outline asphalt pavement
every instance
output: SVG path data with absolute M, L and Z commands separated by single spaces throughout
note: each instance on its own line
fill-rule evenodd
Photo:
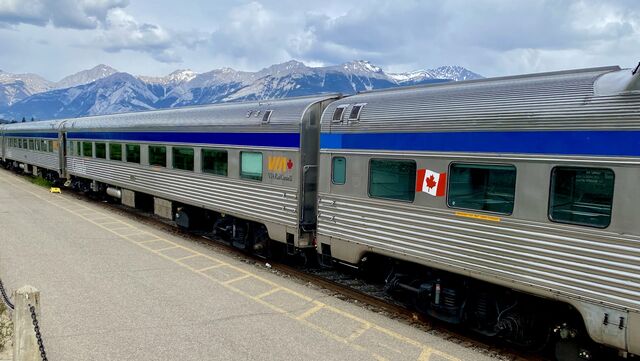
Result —
M 49 360 L 405 360 L 491 360 L 486 353 L 460 345 L 352 303 L 343 301 L 322 290 L 291 278 L 281 276 L 265 267 L 247 263 L 215 249 L 136 222 L 124 215 L 67 193 L 57 194 L 28 182 L 26 178 L 0 169 L 0 276 L 9 290 L 30 284 L 41 291 L 42 320 L 40 324 Z

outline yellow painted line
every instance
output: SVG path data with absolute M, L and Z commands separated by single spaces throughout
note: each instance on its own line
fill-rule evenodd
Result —
M 356 350 L 372 354 L 377 359 L 385 359 L 346 338 L 337 335 L 333 332 L 299 317 L 275 305 L 263 300 L 264 297 L 279 291 L 283 291 L 296 296 L 304 300 L 311 301 L 322 308 L 329 310 L 361 323 L 371 325 L 370 329 L 374 329 L 396 339 L 424 350 L 428 349 L 432 353 L 452 361 L 460 361 L 460 359 L 432 348 L 415 340 L 383 327 L 369 322 L 359 317 L 330 305 L 317 301 L 305 295 L 291 289 L 283 287 L 276 283 L 258 275 L 199 252 L 160 237 L 154 241 L 164 241 L 174 246 L 155 251 L 138 242 L 133 241 L 114 231 L 73 210 L 67 211 L 105 230 L 114 234 L 124 240 L 148 250 L 178 265 L 201 275 L 237 294 L 241 295 L 277 312 L 285 315 L 320 333 L 329 338 L 347 345 Z M 255 278 L 275 287 L 274 289 L 259 295 L 254 296 L 231 285 L 217 279 L 205 272 L 206 270 L 225 266 Z M 198 270 L 194 270 L 190 267 L 160 252 L 175 248 L 183 248 L 221 264 Z M 11 185 L 35 196 L 44 201 L 55 205 L 54 202 L 31 191 L 13 184 Z M 133 225 L 127 225 L 142 232 L 149 233 Z M 18 180 L 25 185 L 30 186 L 32 185 L 22 180 Z
M 428 347 L 426 349 L 425 347 L 418 358 L 418 361 L 429 361 L 432 354 L 432 349 Z
M 205 272 L 212 269 L 228 266 L 228 264 L 224 263 L 220 263 L 215 265 L 210 266 L 197 270 L 195 271 L 199 273 Z
M 251 276 L 250 274 L 247 274 L 240 276 L 233 279 L 229 280 L 223 282 L 224 285 L 229 285 L 235 282 L 245 279 L 250 278 Z
M 149 243 L 157 241 L 163 241 L 163 240 L 159 238 L 154 238 L 156 239 L 144 240 L 146 241 L 134 242 L 140 245 L 142 245 L 146 243 Z M 133 242 L 135 241 L 130 241 Z
M 497 222 L 501 222 L 501 218 L 499 217 L 487 215 L 471 213 L 463 212 L 455 212 L 456 217 L 457 216 L 475 219 L 482 220 Z
M 348 338 L 351 341 L 353 341 L 361 336 L 368 330 L 372 327 L 370 323 L 368 323 L 361 327 L 352 333 Z
M 175 261 L 182 262 L 180 261 L 186 260 L 192 258 L 198 257 L 201 255 L 197 254 L 192 254 L 194 255 L 191 255 L 175 259 Z
M 321 303 L 317 302 L 315 306 L 306 311 L 300 315 L 296 317 L 297 320 L 301 320 L 305 319 L 313 314 L 314 314 L 322 309 L 325 305 Z
M 164 251 L 173 249 L 178 248 L 180 247 L 178 246 L 174 244 L 174 245 L 160 249 L 156 250 L 152 250 L 155 251 L 153 252 L 160 253 Z M 164 241 L 166 241 L 165 239 Z
M 106 226 L 110 224 L 119 224 L 121 223 L 117 221 L 113 221 L 111 222 L 106 222 L 100 223 L 101 225 Z
M 261 294 L 255 296 L 256 298 L 260 299 L 276 293 L 282 290 L 280 287 L 276 287 L 269 291 L 267 291 Z

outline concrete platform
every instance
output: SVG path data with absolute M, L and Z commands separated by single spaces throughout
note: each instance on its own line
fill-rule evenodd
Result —
M 41 291 L 43 320 L 41 326 L 48 355 L 51 360 L 403 360 L 489 360 L 488 356 L 328 295 L 320 290 L 217 252 L 208 247 L 140 224 L 96 204 L 77 199 L 67 194 L 52 194 L 7 171 L 0 170 L 0 275 L 10 290 L 30 283 Z

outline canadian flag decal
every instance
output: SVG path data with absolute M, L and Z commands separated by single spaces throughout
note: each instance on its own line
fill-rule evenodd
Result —
M 418 192 L 424 192 L 436 197 L 445 196 L 446 178 L 446 173 L 437 173 L 433 171 L 426 169 L 417 169 L 416 190 Z

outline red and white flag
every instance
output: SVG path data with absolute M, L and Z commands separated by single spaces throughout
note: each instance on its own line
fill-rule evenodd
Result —
M 437 173 L 433 171 L 426 169 L 418 169 L 417 172 L 416 187 L 416 191 L 420 192 L 424 192 L 436 197 L 445 196 L 446 178 L 446 173 Z

